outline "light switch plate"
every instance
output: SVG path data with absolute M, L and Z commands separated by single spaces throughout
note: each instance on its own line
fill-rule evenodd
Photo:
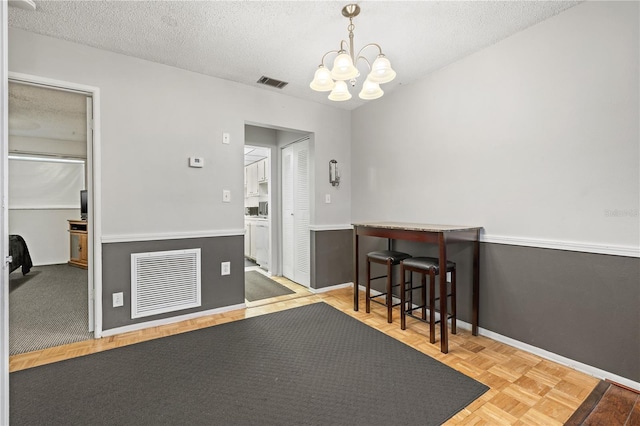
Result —
M 325 203 L 331 203 L 331 195 L 329 194 L 325 194 Z
M 223 190 L 223 202 L 228 203 L 231 201 L 230 198 L 230 190 Z
M 229 144 L 230 142 L 230 134 L 228 133 L 223 133 L 223 137 L 222 142 L 224 144 Z

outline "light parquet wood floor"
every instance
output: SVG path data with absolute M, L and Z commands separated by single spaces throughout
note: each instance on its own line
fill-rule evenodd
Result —
M 104 338 L 81 342 L 10 357 L 10 372 L 111 349 L 135 343 L 305 305 L 322 301 L 469 376 L 489 386 L 490 390 L 448 421 L 446 425 L 562 425 L 580 405 L 598 383 L 598 379 L 482 336 L 472 336 L 469 331 L 459 330 L 457 335 L 450 335 L 449 354 L 442 354 L 439 350 L 439 340 L 434 345 L 428 342 L 429 331 L 427 324 L 408 318 L 407 330 L 401 330 L 399 324 L 399 310 L 394 311 L 394 321 L 391 325 L 386 322 L 386 309 L 373 303 L 371 314 L 353 311 L 352 288 L 345 288 L 318 294 L 313 294 L 286 279 L 275 277 L 276 281 L 295 290 L 296 294 L 254 303 L 247 308 Z M 361 293 L 361 307 L 365 299 Z

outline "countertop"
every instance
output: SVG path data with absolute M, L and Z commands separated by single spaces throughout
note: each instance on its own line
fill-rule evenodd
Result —
M 481 229 L 482 227 L 473 226 L 457 225 L 422 224 L 416 223 L 392 222 L 367 222 L 363 223 L 353 223 L 352 226 L 358 226 L 378 228 L 389 229 L 396 229 L 412 231 L 442 232 L 459 231 L 464 231 Z
M 260 221 L 266 221 L 268 220 L 268 216 L 255 216 L 245 215 L 245 220 Z

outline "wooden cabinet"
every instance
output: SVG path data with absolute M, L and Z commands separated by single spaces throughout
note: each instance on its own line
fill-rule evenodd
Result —
M 79 220 L 68 220 L 69 225 L 70 243 L 70 258 L 67 264 L 74 266 L 87 269 L 88 265 L 88 244 L 87 221 Z

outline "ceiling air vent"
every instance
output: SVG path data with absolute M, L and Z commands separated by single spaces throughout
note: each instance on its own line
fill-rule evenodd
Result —
M 283 81 L 278 80 L 264 76 L 263 76 L 256 82 L 258 83 L 273 87 L 280 89 L 284 88 L 288 83 Z

